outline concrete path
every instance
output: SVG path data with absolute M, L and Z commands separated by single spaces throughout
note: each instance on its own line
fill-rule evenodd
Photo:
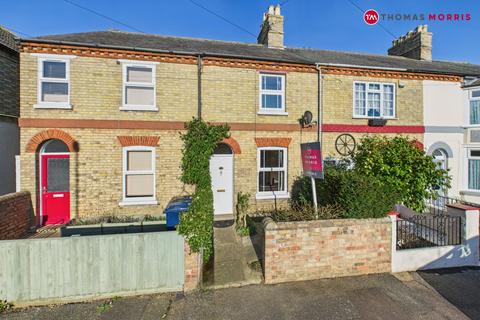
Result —
M 238 288 L 232 288 L 199 292 L 182 297 L 174 294 L 155 295 L 125 298 L 109 301 L 100 301 L 51 307 L 32 308 L 2 315 L 0 319 L 25 320 L 89 319 L 125 320 L 150 319 L 243 319 L 247 320 L 258 319 L 384 319 L 393 320 L 416 319 L 430 319 L 434 320 L 451 319 L 459 320 L 468 318 L 428 286 L 416 273 L 402 275 L 400 278 L 387 274 L 320 280 L 274 285 L 254 285 Z
M 214 261 L 205 275 L 205 286 L 208 288 L 221 288 L 237 286 L 241 286 L 249 284 L 257 284 L 261 282 L 261 272 L 253 276 L 246 258 L 248 247 L 243 246 L 236 234 L 235 227 L 232 221 L 215 222 L 214 233 Z
M 464 268 L 456 268 L 436 270 L 421 271 L 419 274 L 423 279 L 444 297 L 459 309 L 472 319 L 480 319 L 480 267 L 466 267 Z

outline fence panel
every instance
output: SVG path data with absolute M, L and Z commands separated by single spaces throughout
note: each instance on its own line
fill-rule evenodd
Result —
M 166 232 L 110 235 L 60 238 L 32 239 L 0 241 L 0 299 L 17 302 L 25 302 L 106 295 L 181 290 L 184 282 L 184 240 L 176 231 Z

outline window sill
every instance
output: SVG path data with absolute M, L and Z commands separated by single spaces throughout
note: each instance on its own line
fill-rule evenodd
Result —
M 467 195 L 480 196 L 480 190 L 461 190 L 458 192 L 462 195 Z
M 288 112 L 282 111 L 269 111 L 261 110 L 257 112 L 257 115 L 266 115 L 283 116 L 288 116 Z
M 131 111 L 150 112 L 157 112 L 159 111 L 157 107 L 150 107 L 144 106 L 146 107 L 130 106 L 120 106 L 119 109 L 121 111 Z
M 140 200 L 136 201 L 132 200 L 124 200 L 119 203 L 120 206 L 125 206 L 144 205 L 158 205 L 158 202 L 155 200 Z
M 277 199 L 286 199 L 290 198 L 290 194 L 287 192 L 286 194 L 285 192 L 276 194 L 275 195 L 272 193 L 265 193 L 257 192 L 256 195 L 256 199 L 259 200 L 272 200 L 276 198 Z
M 376 119 L 393 120 L 399 120 L 399 118 L 395 117 L 376 117 L 360 116 L 353 116 L 352 119 Z
M 44 103 L 46 104 L 41 103 L 43 104 L 34 104 L 33 107 L 35 109 L 72 109 L 72 105 L 70 104 L 52 104 Z

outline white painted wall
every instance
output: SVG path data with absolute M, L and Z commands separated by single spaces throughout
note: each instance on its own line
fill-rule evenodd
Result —
M 465 167 L 465 151 L 464 147 L 465 135 L 465 126 L 469 123 L 468 104 L 468 92 L 461 88 L 461 83 L 457 82 L 435 81 L 425 80 L 423 84 L 424 122 L 426 131 L 424 138 L 424 143 L 425 149 L 429 154 L 433 151 L 432 146 L 439 142 L 447 144 L 452 152 L 452 156 L 448 158 L 447 165 L 452 179 L 451 186 L 447 196 L 466 198 L 460 193 L 467 187 Z M 474 196 L 470 201 L 480 203 L 480 197 Z
M 463 232 L 464 237 L 460 245 L 454 245 L 424 248 L 397 250 L 396 245 L 397 241 L 396 226 L 397 217 L 391 215 L 392 225 L 392 272 L 400 272 L 443 268 L 465 266 L 479 266 L 479 210 L 462 210 L 449 207 L 448 210 L 449 215 L 456 216 L 461 216 L 463 221 Z M 408 216 L 408 208 L 405 208 L 407 214 Z
M 465 123 L 466 115 L 466 111 L 464 107 L 465 99 L 467 99 L 467 95 L 465 91 L 461 89 L 461 82 L 434 81 L 426 80 L 423 83 L 424 122 L 424 126 L 463 126 Z

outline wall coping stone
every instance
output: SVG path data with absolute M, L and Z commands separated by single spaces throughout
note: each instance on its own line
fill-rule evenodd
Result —
M 357 219 L 338 219 L 318 220 L 304 221 L 282 222 L 275 222 L 272 218 L 268 217 L 263 220 L 263 223 L 265 230 L 285 230 L 302 229 L 320 227 L 337 227 L 341 226 L 345 227 L 354 225 L 365 224 L 391 224 L 390 218 L 386 217 L 379 218 Z
M 22 196 L 30 196 L 30 192 L 28 191 L 21 191 L 19 192 L 9 193 L 4 195 L 0 195 L 0 202 L 2 202 L 6 201 L 10 199 L 16 198 Z

